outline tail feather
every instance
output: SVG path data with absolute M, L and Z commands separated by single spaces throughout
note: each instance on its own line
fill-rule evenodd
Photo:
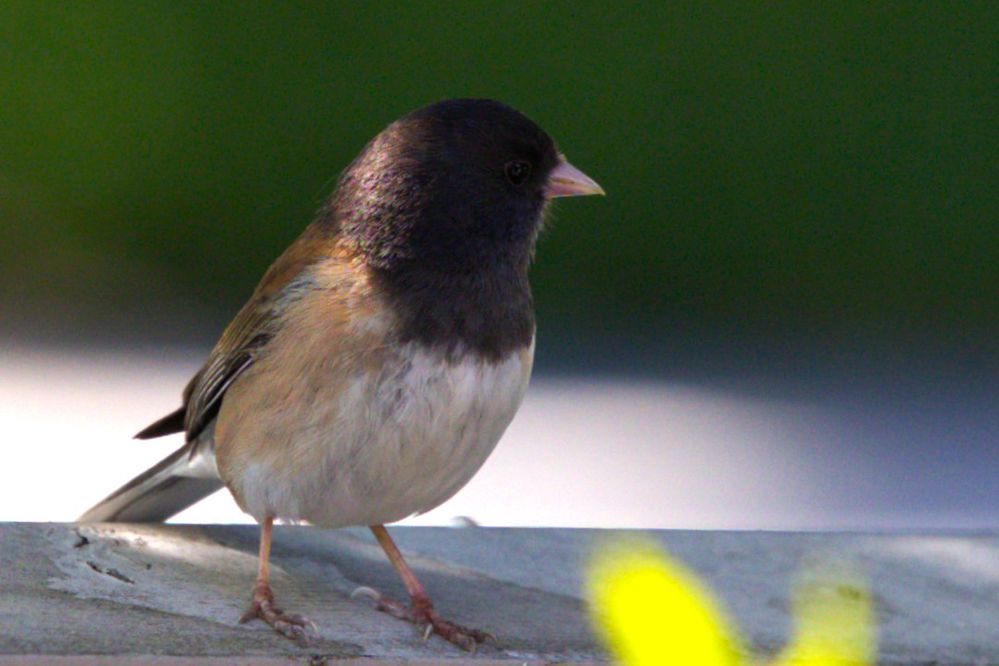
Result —
M 195 447 L 198 442 L 191 442 L 123 486 L 83 514 L 77 521 L 82 523 L 103 522 L 159 522 L 165 520 L 220 489 L 224 485 L 214 472 L 214 462 L 205 459 L 208 454 L 199 452 Z

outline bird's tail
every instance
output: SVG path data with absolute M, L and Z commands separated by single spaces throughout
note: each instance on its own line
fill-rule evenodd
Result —
M 76 520 L 81 523 L 104 522 L 158 522 L 163 521 L 220 489 L 223 485 L 217 474 L 212 453 L 195 440 L 186 445 L 120 488 L 90 509 Z

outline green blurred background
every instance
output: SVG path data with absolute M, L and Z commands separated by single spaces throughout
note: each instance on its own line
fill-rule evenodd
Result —
M 549 129 L 570 159 L 605 186 L 607 198 L 560 202 L 533 273 L 540 317 L 541 349 L 577 365 L 608 365 L 607 356 L 705 355 L 713 346 L 749 357 L 766 348 L 778 357 L 796 349 L 857 351 L 914 359 L 943 352 L 993 359 L 999 308 L 999 3 L 619 3 L 589 2 L 527 3 L 38 3 L 0 3 L 0 302 L 8 335 L 25 341 L 168 341 L 182 345 L 207 345 L 242 302 L 268 264 L 305 226 L 343 167 L 382 126 L 415 107 L 449 96 L 489 96 L 509 102 Z

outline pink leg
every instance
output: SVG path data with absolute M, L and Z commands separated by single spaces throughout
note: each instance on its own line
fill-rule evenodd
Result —
M 307 645 L 315 631 L 315 627 L 311 621 L 300 615 L 286 614 L 274 605 L 274 596 L 269 583 L 269 559 L 273 522 L 273 517 L 267 517 L 261 527 L 259 554 L 258 576 L 253 591 L 251 606 L 241 618 L 239 622 L 244 623 L 254 619 L 261 619 L 274 628 L 278 633 L 303 645 Z
M 401 578 L 411 599 L 410 607 L 378 594 L 376 598 L 377 608 L 398 618 L 412 622 L 423 629 L 425 638 L 435 633 L 452 643 L 468 651 L 474 651 L 477 644 L 493 638 L 489 633 L 473 629 L 469 629 L 442 619 L 436 614 L 429 596 L 406 562 L 383 525 L 377 525 L 369 527 Z

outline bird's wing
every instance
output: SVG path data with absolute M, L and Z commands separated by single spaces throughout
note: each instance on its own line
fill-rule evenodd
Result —
M 184 389 L 184 403 L 181 408 L 157 421 L 136 435 L 140 439 L 156 437 L 185 430 L 187 442 L 193 441 L 217 414 L 224 394 L 235 379 L 251 365 L 273 335 L 284 307 L 300 292 L 308 288 L 307 268 L 319 258 L 329 246 L 328 231 L 315 222 L 281 255 L 267 271 L 251 297 L 225 330 L 203 366 Z
M 185 390 L 185 405 L 184 428 L 188 441 L 193 440 L 217 414 L 224 393 L 235 379 L 252 364 L 255 356 L 273 335 L 274 309 L 252 299 L 241 310 L 226 329 L 205 364 L 190 382 Z

